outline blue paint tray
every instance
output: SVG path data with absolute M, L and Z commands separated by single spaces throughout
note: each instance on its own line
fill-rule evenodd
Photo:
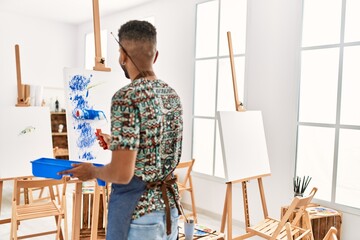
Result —
M 42 158 L 35 160 L 31 161 L 32 165 L 32 173 L 34 176 L 41 177 L 57 179 L 61 179 L 63 175 L 58 175 L 57 173 L 61 171 L 67 170 L 72 168 L 71 164 L 76 163 L 80 163 L 82 162 L 76 161 L 59 159 L 47 158 Z M 105 182 L 101 179 L 97 179 L 98 185 L 101 186 L 105 186 Z M 94 166 L 99 167 L 104 166 L 101 164 L 93 164 Z

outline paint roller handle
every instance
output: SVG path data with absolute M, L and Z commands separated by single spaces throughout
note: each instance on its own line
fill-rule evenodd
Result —
M 104 137 L 100 135 L 102 133 L 101 129 L 96 129 L 95 135 L 96 135 L 98 140 L 100 141 L 100 145 L 102 146 L 104 150 L 108 149 L 108 147 L 106 141 L 105 142 Z

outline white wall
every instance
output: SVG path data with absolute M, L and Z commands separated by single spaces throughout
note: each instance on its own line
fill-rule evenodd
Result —
M 268 180 L 266 186 L 269 206 L 272 214 L 278 214 L 278 206 L 289 202 L 292 196 L 292 180 L 295 157 L 296 123 L 297 113 L 299 54 L 301 26 L 301 1 L 285 0 L 274 0 L 270 1 L 257 0 L 249 2 L 246 59 L 246 104 L 249 109 L 261 109 L 264 117 L 264 125 L 267 137 L 267 142 L 271 165 L 272 175 Z M 271 194 L 276 189 L 276 194 Z
M 20 59 L 22 75 L 22 83 L 32 85 L 40 85 L 44 87 L 44 97 L 50 100 L 51 96 L 54 102 L 57 95 L 61 104 L 64 95 L 63 90 L 63 67 L 67 66 L 73 67 L 76 62 L 75 54 L 76 44 L 77 30 L 76 26 L 55 22 L 15 14 L 0 12 L 0 60 L 1 58 L 0 70 L 2 93 L 0 96 L 0 107 L 5 106 L 14 106 L 17 101 L 17 85 L 15 55 L 15 44 L 20 44 Z

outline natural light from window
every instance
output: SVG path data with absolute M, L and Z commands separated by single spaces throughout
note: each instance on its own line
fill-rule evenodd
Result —
M 195 70 L 194 93 L 193 132 L 193 140 L 192 155 L 195 160 L 194 171 L 208 175 L 219 177 L 224 177 L 224 172 L 219 132 L 216 117 L 216 112 L 220 110 L 227 110 L 234 111 L 235 107 L 232 80 L 231 69 L 227 36 L 227 31 L 231 32 L 238 92 L 240 101 L 243 101 L 243 97 L 245 66 L 245 48 L 246 30 L 247 0 L 214 0 L 201 3 L 197 5 L 196 28 L 196 47 Z
M 360 1 L 356 0 L 304 0 L 303 15 L 303 33 L 301 57 L 301 72 L 299 106 L 296 175 L 301 176 L 312 176 L 312 185 L 320 189 L 314 198 L 330 203 L 339 209 L 360 208 L 360 177 L 359 173 L 360 165 L 360 113 L 359 109 L 360 97 L 360 70 L 359 66 L 360 58 Z

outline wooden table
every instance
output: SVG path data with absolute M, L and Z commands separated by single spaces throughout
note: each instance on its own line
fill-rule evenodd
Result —
M 336 227 L 337 231 L 337 236 L 339 240 L 341 239 L 341 231 L 342 217 L 342 213 L 338 211 L 315 204 L 310 204 L 312 205 L 307 208 L 310 217 L 314 239 L 315 240 L 322 240 L 326 234 L 329 229 L 333 226 Z M 285 213 L 287 209 L 287 206 L 283 206 L 281 209 L 281 218 Z M 333 211 L 323 211 L 322 213 L 321 209 L 328 209 Z M 294 217 L 295 213 L 294 211 L 294 213 L 290 218 L 290 220 Z M 302 224 L 302 220 L 300 220 L 299 223 L 300 227 Z

